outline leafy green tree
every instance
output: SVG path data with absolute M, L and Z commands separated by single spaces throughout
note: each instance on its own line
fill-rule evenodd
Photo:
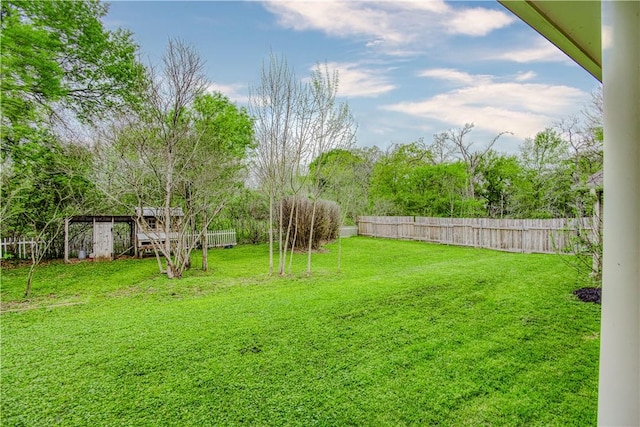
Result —
M 373 213 L 381 215 L 405 215 L 406 182 L 411 171 L 417 167 L 428 165 L 432 162 L 432 157 L 430 152 L 421 140 L 406 144 L 393 145 L 376 163 L 372 170 L 370 194 Z
M 524 179 L 521 183 L 514 201 L 516 216 L 524 218 L 547 218 L 570 217 L 573 210 L 571 190 L 572 186 L 572 179 L 568 154 L 568 145 L 553 128 L 547 128 L 532 139 L 527 139 L 521 148 L 521 157 L 524 170 Z
M 482 211 L 482 205 L 480 201 L 469 197 L 467 193 L 468 173 L 463 162 L 419 166 L 410 171 L 403 185 L 401 201 L 403 215 L 431 216 L 442 217 L 450 217 L 479 216 Z
M 6 0 L 0 3 L 0 25 L 2 36 L 2 48 L 0 52 L 0 104 L 2 108 L 0 120 L 3 206 L 0 211 L 4 234 L 17 233 L 42 239 L 50 246 L 64 216 L 76 212 L 79 199 L 84 200 L 91 196 L 91 186 L 87 184 L 87 163 L 79 160 L 87 154 L 86 150 L 65 142 L 61 130 L 74 130 L 119 108 L 136 105 L 139 83 L 144 80 L 144 69 L 136 59 L 137 48 L 128 32 L 106 30 L 101 21 L 108 8 L 97 0 L 67 1 Z M 35 269 L 42 252 L 32 259 Z
M 2 165 L 2 186 L 0 190 L 0 198 L 2 202 L 2 231 L 4 236 L 30 238 L 37 242 L 31 250 L 31 264 L 27 277 L 25 297 L 29 297 L 36 267 L 51 248 L 63 228 L 65 218 L 78 213 L 80 209 L 90 209 L 97 201 L 97 192 L 88 179 L 89 157 L 87 149 L 76 145 L 63 145 L 53 135 L 42 132 L 37 142 L 28 141 L 14 147 L 12 159 L 5 158 Z
M 136 102 L 137 88 L 144 76 L 144 69 L 136 59 L 137 49 L 129 32 L 105 30 L 101 21 L 107 12 L 107 6 L 96 0 L 68 1 L 6 0 L 0 6 L 2 41 L 0 68 L 2 74 L 0 97 L 2 108 L 2 141 L 5 149 L 17 144 L 51 122 L 66 123 L 70 120 L 86 121 L 117 108 Z
M 432 153 L 421 140 L 413 143 L 393 146 L 374 166 L 371 181 L 371 196 L 374 211 L 378 214 L 390 215 L 452 216 L 479 216 L 482 211 L 482 202 L 469 195 L 468 186 L 470 178 L 466 163 L 459 161 L 442 163 L 434 161 Z
M 488 216 L 494 218 L 512 217 L 514 214 L 513 200 L 517 192 L 524 184 L 524 172 L 521 164 L 517 156 L 511 155 L 507 155 L 490 150 L 481 160 L 478 166 L 478 173 L 479 179 L 476 185 L 476 194 L 482 198 L 485 211 Z
M 475 126 L 473 123 L 468 123 L 459 129 L 451 129 L 441 134 L 434 137 L 434 148 L 439 147 L 443 144 L 450 147 L 452 151 L 459 160 L 463 161 L 467 168 L 468 180 L 467 186 L 469 198 L 476 199 L 476 188 L 480 179 L 478 167 L 485 157 L 491 151 L 493 146 L 501 136 L 509 132 L 502 132 L 497 135 L 482 148 L 478 150 L 474 148 L 475 143 L 473 140 L 469 140 L 468 136 Z
M 341 207 L 345 221 L 354 224 L 357 216 L 362 214 L 366 211 L 368 203 L 368 190 L 373 164 L 365 149 L 335 149 L 322 154 L 312 161 L 309 167 L 309 172 L 312 178 L 322 188 L 324 199 L 336 201 Z
M 225 96 L 217 92 L 212 94 L 205 94 L 195 98 L 192 113 L 197 146 L 192 157 L 185 160 L 181 185 L 185 207 L 189 210 L 191 219 L 202 224 L 202 240 L 206 239 L 206 234 L 212 219 L 216 217 L 233 197 L 243 189 L 246 166 L 245 160 L 250 149 L 254 148 L 253 131 L 253 121 L 245 108 L 239 108 Z M 207 252 L 203 246 L 203 270 L 208 270 Z

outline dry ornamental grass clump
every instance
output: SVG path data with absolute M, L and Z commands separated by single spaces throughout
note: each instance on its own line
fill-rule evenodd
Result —
M 314 205 L 313 201 L 307 198 L 297 197 L 290 197 L 283 200 L 283 232 L 286 236 L 289 223 L 289 218 L 292 218 L 292 225 L 288 239 L 289 245 L 295 249 L 302 250 L 308 249 L 310 236 L 312 240 L 312 249 L 317 250 L 325 243 L 332 241 L 338 237 L 340 222 L 340 207 L 334 202 L 323 200 L 317 200 L 315 207 L 315 216 L 314 213 Z M 311 233 L 312 216 L 313 218 L 313 233 Z

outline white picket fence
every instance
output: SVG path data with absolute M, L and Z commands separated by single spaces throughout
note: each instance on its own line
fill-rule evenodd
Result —
M 207 231 L 207 248 L 235 246 L 237 244 L 236 237 L 236 230 L 223 230 L 219 231 Z
M 231 230 L 209 231 L 207 233 L 207 248 L 237 246 L 236 231 L 232 229 Z M 139 248 L 152 248 L 151 243 L 152 238 L 153 240 L 164 242 L 166 238 L 166 234 L 161 232 L 152 232 L 148 233 L 138 233 L 137 237 Z M 189 234 L 184 236 L 187 245 L 191 245 L 195 243 L 196 246 L 201 245 L 201 234 Z M 176 241 L 180 239 L 180 234 L 176 232 L 168 234 L 171 241 Z
M 17 237 L 19 238 L 3 238 L 0 244 L 0 260 L 9 254 L 18 259 L 29 259 L 37 244 L 40 250 L 44 250 L 45 242 L 37 242 L 33 239 L 28 239 Z

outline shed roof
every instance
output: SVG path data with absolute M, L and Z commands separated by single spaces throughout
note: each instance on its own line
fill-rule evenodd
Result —
M 142 207 L 142 217 L 164 217 L 164 208 L 160 207 Z M 180 217 L 185 216 L 181 207 L 174 207 L 170 209 L 170 215 L 174 217 Z M 140 215 L 140 208 L 136 208 L 136 216 Z

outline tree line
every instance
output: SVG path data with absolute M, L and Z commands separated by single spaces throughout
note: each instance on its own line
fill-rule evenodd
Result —
M 311 164 L 311 174 L 317 164 L 334 165 L 338 172 L 321 176 L 329 198 L 340 201 L 352 222 L 359 215 L 405 215 L 447 217 L 536 218 L 565 218 L 591 215 L 593 204 L 587 185 L 588 178 L 602 169 L 602 127 L 597 120 L 587 122 L 569 117 L 525 140 L 517 154 L 505 154 L 492 148 L 499 136 L 483 144 L 472 140 L 473 123 L 435 135 L 430 145 L 421 140 L 404 144 L 394 144 L 384 151 L 375 147 L 327 152 Z

